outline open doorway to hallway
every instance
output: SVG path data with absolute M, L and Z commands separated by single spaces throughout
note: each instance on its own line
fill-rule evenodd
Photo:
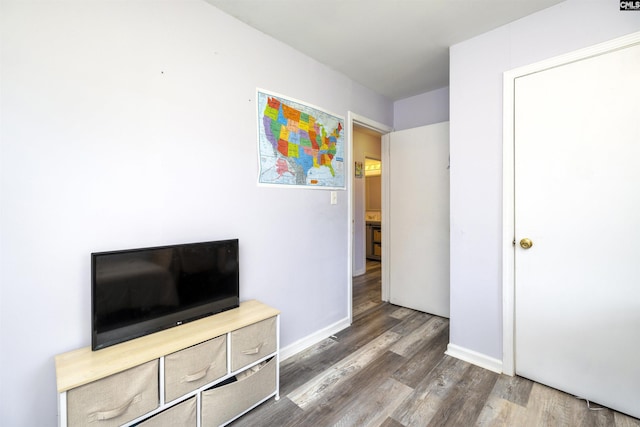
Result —
M 377 302 L 388 301 L 388 275 L 386 258 L 389 252 L 384 249 L 387 244 L 382 237 L 385 218 L 384 213 L 388 208 L 386 204 L 389 197 L 385 180 L 384 163 L 389 161 L 385 152 L 387 145 L 387 135 L 392 131 L 391 127 L 359 115 L 349 112 L 348 116 L 349 146 L 351 168 L 349 207 L 350 228 L 349 233 L 349 261 L 351 265 L 348 282 L 348 320 L 353 321 L 354 288 L 353 281 L 367 272 L 367 265 L 377 265 L 377 273 L 379 277 L 374 283 L 376 287 Z M 380 221 L 379 246 L 380 261 L 367 260 L 366 246 L 367 242 L 366 226 L 367 218 L 365 163 L 366 158 L 375 159 L 381 162 L 375 166 L 381 173 L 380 197 L 379 195 L 380 206 L 375 215 Z
M 356 170 L 354 177 L 353 244 L 353 251 L 352 314 L 354 318 L 363 312 L 381 303 L 382 239 L 382 191 L 381 182 L 382 160 L 382 149 L 381 134 L 363 126 L 353 125 L 353 154 Z
M 366 273 L 366 260 L 376 260 L 381 262 L 382 244 L 381 230 L 382 210 L 381 174 L 382 164 L 381 133 L 354 123 L 353 130 L 353 159 L 356 165 L 353 184 L 354 199 L 353 214 L 353 253 L 352 266 L 353 276 L 358 276 Z
M 382 197 L 381 174 L 382 162 L 379 157 L 375 157 L 371 154 L 366 154 L 364 168 L 365 192 L 365 222 L 366 226 L 365 233 L 365 255 L 367 260 L 381 261 L 382 249 L 382 228 L 381 224 L 382 214 Z

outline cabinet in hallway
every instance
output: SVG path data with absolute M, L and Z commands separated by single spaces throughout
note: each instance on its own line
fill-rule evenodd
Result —
M 368 259 L 379 260 L 381 259 L 382 238 L 381 229 L 381 225 L 379 221 L 367 221 L 366 226 L 366 256 Z

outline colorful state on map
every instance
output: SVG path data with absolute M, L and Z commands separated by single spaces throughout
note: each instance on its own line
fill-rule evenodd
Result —
M 304 111 L 306 106 L 292 106 L 277 97 L 260 93 L 263 98 L 264 106 L 261 110 L 262 128 L 260 133 L 268 142 L 272 150 L 272 155 L 261 154 L 261 167 L 265 163 L 272 162 L 271 167 L 265 168 L 271 173 L 269 181 L 273 183 L 292 183 L 298 185 L 318 185 L 341 186 L 344 179 L 342 170 L 343 160 L 338 147 L 342 150 L 343 132 L 343 126 L 341 120 L 334 120 L 330 123 L 335 126 L 328 130 L 318 117 L 314 116 L 311 111 Z M 262 178 L 260 182 L 268 182 Z M 336 165 L 341 169 L 337 172 Z

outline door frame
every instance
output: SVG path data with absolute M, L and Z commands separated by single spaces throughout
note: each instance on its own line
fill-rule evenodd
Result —
M 515 223 L 515 196 L 514 135 L 515 79 L 521 77 L 610 52 L 640 43 L 640 31 L 631 34 L 529 65 L 506 71 L 503 76 L 503 200 L 502 261 L 503 337 L 503 352 L 502 373 L 513 376 L 516 372 L 515 359 L 515 252 L 516 248 Z
M 348 321 L 350 325 L 353 320 L 353 311 L 352 307 L 353 291 L 352 287 L 354 232 L 353 226 L 354 222 L 354 206 L 355 200 L 353 164 L 353 130 L 354 124 L 371 129 L 381 134 L 382 141 L 381 146 L 381 154 L 383 165 L 388 159 L 388 149 L 385 154 L 385 136 L 391 132 L 393 128 L 352 112 L 348 110 L 347 115 L 348 141 L 349 163 L 346 169 L 349 175 L 348 186 L 350 194 L 348 198 L 348 235 L 347 304 Z M 388 211 L 388 178 L 385 184 L 385 171 L 383 167 L 382 176 L 382 200 L 381 213 L 382 219 L 381 223 L 383 235 L 382 248 L 382 257 L 381 261 L 382 265 L 382 301 L 388 301 L 389 290 L 388 289 L 389 284 L 387 266 L 388 264 L 388 240 L 385 236 L 385 218 Z

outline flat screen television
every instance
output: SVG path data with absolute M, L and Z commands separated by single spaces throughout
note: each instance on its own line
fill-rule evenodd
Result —
M 210 315 L 231 309 L 239 306 L 239 262 L 238 239 L 92 253 L 92 349 L 96 350 Z

